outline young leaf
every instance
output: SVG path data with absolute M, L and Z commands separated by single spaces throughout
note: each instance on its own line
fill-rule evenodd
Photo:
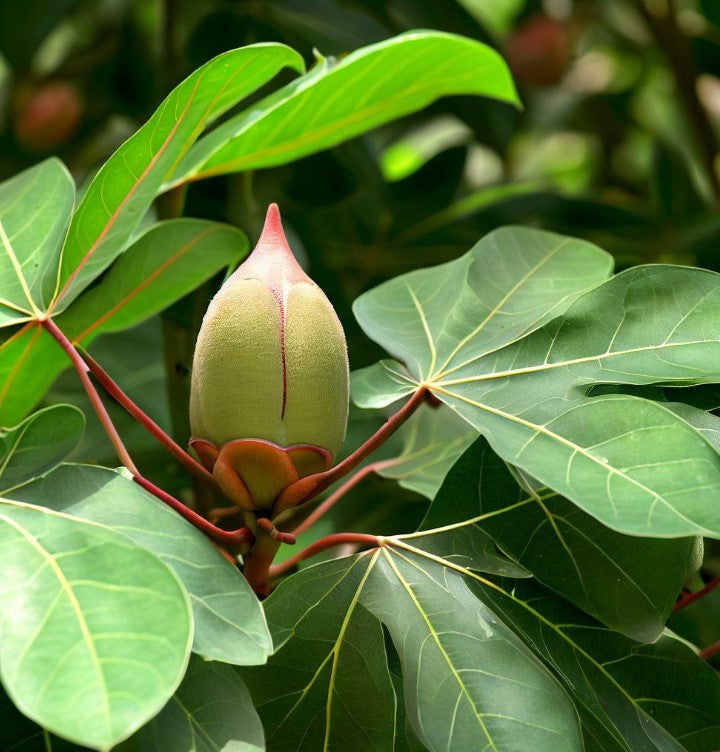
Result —
M 192 639 L 192 621 L 187 596 L 173 573 L 157 558 L 106 527 L 15 501 L 0 500 L 0 619 L 3 637 L 0 647 L 0 677 L 12 700 L 24 714 L 62 737 L 102 751 L 126 737 L 160 710 L 182 679 Z
M 117 150 L 96 175 L 73 217 L 62 254 L 57 292 L 54 302 L 56 312 L 64 308 L 117 257 L 154 199 L 160 187 L 207 125 L 276 75 L 284 66 L 303 71 L 303 61 L 296 52 L 281 44 L 263 43 L 223 53 L 199 68 L 169 94 L 147 123 Z
M 609 626 L 637 640 L 652 642 L 660 635 L 689 571 L 695 548 L 695 539 L 661 540 L 629 537 L 610 530 L 557 494 L 546 489 L 530 494 L 519 485 L 505 464 L 490 448 L 485 439 L 479 438 L 452 468 L 421 526 L 423 548 L 446 557 L 454 550 L 448 541 L 442 551 L 437 544 L 427 549 L 437 536 L 433 528 L 444 530 L 443 539 L 453 530 L 455 536 L 476 528 L 491 536 L 501 549 L 530 571 L 539 580 Z
M 668 266 L 638 267 L 622 273 L 580 296 L 584 289 L 601 281 L 607 270 L 604 255 L 586 244 L 538 231 L 509 228 L 492 233 L 461 259 L 429 270 L 413 272 L 386 283 L 357 299 L 354 312 L 366 332 L 406 364 L 405 378 L 424 385 L 479 430 L 502 457 L 560 493 L 614 529 L 640 535 L 667 537 L 700 534 L 720 537 L 720 509 L 715 501 L 720 485 L 720 460 L 698 433 L 664 406 L 629 396 L 586 396 L 594 383 L 650 384 L 659 383 L 693 384 L 719 381 L 720 342 L 712 324 L 720 306 L 720 276 L 707 271 Z M 402 366 L 376 366 L 359 381 L 358 401 L 376 406 L 398 397 L 398 376 L 384 377 L 389 368 L 402 374 Z M 550 270 L 554 278 L 537 285 Z
M 393 752 L 395 698 L 386 662 L 382 629 L 379 623 L 358 601 L 377 557 L 372 555 L 333 561 L 309 568 L 281 584 L 264 603 L 277 651 L 263 668 L 242 669 L 241 676 L 245 679 L 264 724 L 269 752 L 291 749 L 307 752 L 321 749 L 348 752 Z
M 138 733 L 138 745 L 143 752 L 216 752 L 220 750 L 243 752 L 265 752 L 264 731 L 247 689 L 237 673 L 227 666 L 217 663 L 206 661 L 194 656 L 191 660 L 182 683 L 161 713 Z
M 83 412 L 70 405 L 56 405 L 36 412 L 14 428 L 0 430 L 0 493 L 5 494 L 10 490 L 48 472 L 58 465 L 77 445 L 83 433 L 85 422 Z
M 238 262 L 248 251 L 248 241 L 244 233 L 230 226 L 197 219 L 178 219 L 157 223 L 136 241 L 115 263 L 100 284 L 81 296 L 65 313 L 56 318 L 58 325 L 73 340 L 86 345 L 100 333 L 131 327 L 163 309 L 195 288 L 222 268 Z
M 0 327 L 26 320 L 45 310 L 52 297 L 56 282 L 60 250 L 68 227 L 75 197 L 74 183 L 64 164 L 52 157 L 0 184 Z
M 129 479 L 111 470 L 93 466 L 63 465 L 42 480 L 17 490 L 13 496 L 21 501 L 46 505 L 57 511 L 102 524 L 128 537 L 137 545 L 153 553 L 175 572 L 189 594 L 195 625 L 193 651 L 213 660 L 242 665 L 263 664 L 272 650 L 272 643 L 260 603 L 239 571 L 226 560 L 206 537 L 172 510 Z
M 583 749 L 575 712 L 568 698 L 549 673 L 505 625 L 473 595 L 459 574 L 434 562 L 393 547 L 384 547 L 360 600 L 388 628 L 402 663 L 407 710 L 415 733 L 431 752 L 476 749 L 528 749 L 578 752 Z
M 246 112 L 239 114 L 199 141 L 191 150 L 172 179 L 173 183 L 215 175 L 283 164 L 335 145 L 378 126 L 423 108 L 442 96 L 460 94 L 487 96 L 518 105 L 518 99 L 507 67 L 498 53 L 488 46 L 464 37 L 435 31 L 412 31 L 355 51 L 335 66 L 326 62 Z

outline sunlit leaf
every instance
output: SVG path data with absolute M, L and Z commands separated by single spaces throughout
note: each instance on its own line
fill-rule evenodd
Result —
M 14 495 L 22 501 L 46 505 L 58 511 L 108 526 L 154 554 L 175 572 L 189 594 L 195 625 L 193 651 L 211 659 L 242 665 L 262 664 L 273 648 L 261 605 L 237 568 L 228 562 L 205 536 L 176 513 L 128 478 L 106 468 L 78 465 L 63 465 L 40 481 L 17 490 Z
M 85 422 L 83 412 L 69 405 L 57 405 L 37 412 L 15 427 L 8 429 L 0 429 L 0 493 L 6 493 L 11 489 L 49 472 L 63 460 L 77 445 L 83 433 Z
M 589 398 L 587 393 L 594 383 L 690 385 L 720 381 L 720 343 L 715 324 L 720 308 L 720 276 L 707 271 L 669 266 L 636 267 L 602 283 L 608 271 L 608 258 L 587 243 L 538 231 L 509 228 L 493 232 L 457 261 L 404 275 L 360 296 L 353 309 L 366 332 L 406 365 L 382 363 L 356 376 L 354 396 L 358 404 L 376 406 L 396 400 L 402 382 L 426 386 L 486 437 L 496 452 L 616 530 L 661 538 L 697 534 L 720 536 L 720 507 L 715 503 L 720 487 L 720 460 L 696 430 L 661 404 L 630 396 L 606 395 Z
M 323 62 L 315 69 L 246 112 L 239 114 L 199 141 L 179 166 L 172 182 L 283 164 L 330 147 L 378 126 L 423 108 L 440 97 L 455 94 L 487 96 L 515 104 L 518 100 L 508 69 L 499 54 L 488 46 L 467 38 L 435 31 L 412 31 L 353 52 L 336 65 Z
M 98 172 L 74 214 L 62 254 L 56 310 L 64 308 L 117 257 L 154 199 L 160 186 L 205 128 L 227 110 L 268 81 L 285 66 L 302 72 L 303 62 L 299 55 L 283 44 L 263 43 L 229 51 L 218 56 L 195 71 L 169 94 L 146 124 L 117 150 Z
M 188 599 L 175 575 L 157 558 L 111 529 L 37 507 L 3 499 L 0 503 L 0 622 L 3 631 L 0 646 L 0 677 L 12 700 L 24 714 L 61 736 L 96 749 L 106 749 L 126 737 L 160 710 L 182 679 L 192 639 L 192 622 Z

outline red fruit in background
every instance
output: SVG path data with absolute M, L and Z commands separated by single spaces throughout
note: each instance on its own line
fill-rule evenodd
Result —
M 19 144 L 26 150 L 36 152 L 48 151 L 66 142 L 78 131 L 84 108 L 84 102 L 76 87 L 71 84 L 63 82 L 53 82 L 39 85 L 20 94 L 17 99 L 14 120 L 14 131 Z
M 547 16 L 539 14 L 531 17 L 511 34 L 505 42 L 505 56 L 515 80 L 522 84 L 539 87 L 556 85 L 561 79 L 567 69 L 570 53 L 570 42 L 568 32 L 564 25 Z

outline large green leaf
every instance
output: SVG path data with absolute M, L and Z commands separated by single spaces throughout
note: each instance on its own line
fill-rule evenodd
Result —
M 24 714 L 61 736 L 96 749 L 106 749 L 126 737 L 161 709 L 182 679 L 192 640 L 192 621 L 188 598 L 174 574 L 157 558 L 111 529 L 38 507 L 2 499 L 0 503 L 0 677 L 11 698 Z
M 505 459 L 574 502 L 612 528 L 633 534 L 666 537 L 700 534 L 720 537 L 720 507 L 714 502 L 720 489 L 720 459 L 698 432 L 663 405 L 631 396 L 616 395 L 586 396 L 593 384 L 709 383 L 720 380 L 720 341 L 714 327 L 720 308 L 720 275 L 700 270 L 666 266 L 635 267 L 601 284 L 608 270 L 607 257 L 588 244 L 538 231 L 509 228 L 493 232 L 457 261 L 404 275 L 359 297 L 353 310 L 366 332 L 406 365 L 382 363 L 356 378 L 354 396 L 359 404 L 375 406 L 398 399 L 401 381 L 425 386 L 487 437 L 492 447 Z
M 429 750 L 518 749 L 578 751 L 582 748 L 575 712 L 565 693 L 531 653 L 495 615 L 475 598 L 461 576 L 454 571 L 405 551 L 387 547 L 383 550 L 360 601 L 388 627 L 402 663 L 407 712 L 415 732 Z
M 0 327 L 30 319 L 45 308 L 53 296 L 57 279 L 59 255 L 68 226 L 75 198 L 75 183 L 60 160 L 51 158 L 29 169 L 0 184 Z
M 518 99 L 507 67 L 498 53 L 488 46 L 467 38 L 435 31 L 413 31 L 355 51 L 336 65 L 323 61 L 318 67 L 249 110 L 233 118 L 199 141 L 183 161 L 172 179 L 173 183 L 215 175 L 283 164 L 330 147 L 373 128 L 423 108 L 441 96 L 462 94 L 486 96 L 517 104 Z
M 69 308 L 56 318 L 57 323 L 70 338 L 86 347 L 100 333 L 136 325 L 159 310 L 171 304 L 228 265 L 238 260 L 247 249 L 247 240 L 242 233 L 230 226 L 198 220 L 183 219 L 158 223 L 130 246 L 100 283 L 79 297 Z M 19 421 L 38 401 L 63 369 L 70 365 L 67 357 L 47 332 L 35 323 L 19 328 L 0 344 L 0 424 L 11 424 Z
M 277 650 L 265 667 L 241 670 L 266 729 L 268 751 L 294 749 L 298 751 L 331 750 L 357 752 L 393 750 L 395 696 L 386 663 L 381 625 L 358 601 L 377 556 L 356 559 L 342 559 L 310 568 L 280 585 L 264 604 Z
M 242 665 L 263 663 L 272 650 L 272 644 L 261 605 L 238 569 L 228 562 L 206 537 L 172 510 L 128 478 L 106 468 L 78 465 L 63 465 L 40 481 L 17 490 L 14 495 L 21 501 L 45 505 L 55 510 L 105 525 L 125 535 L 138 545 L 153 553 L 175 572 L 189 594 L 195 625 L 193 651 L 211 659 Z
M 207 125 L 269 80 L 285 66 L 303 71 L 302 57 L 288 47 L 273 42 L 248 46 L 221 54 L 198 69 L 172 91 L 145 125 L 116 151 L 96 175 L 73 217 L 61 260 L 56 310 L 66 307 L 87 285 L 107 267 L 122 250 L 131 234 L 137 227 L 166 177 L 171 173 Z
M 443 541 L 444 551 L 435 542 L 431 550 L 448 558 L 455 550 L 450 545 L 456 535 L 470 535 L 473 528 L 490 535 L 503 550 L 542 582 L 609 626 L 638 640 L 652 642 L 660 635 L 694 559 L 696 539 L 659 540 L 626 536 L 609 529 L 557 494 L 546 489 L 531 494 L 519 485 L 506 465 L 481 437 L 465 453 L 450 472 L 422 524 L 423 539 L 432 543 L 439 537 Z M 441 537 L 432 531 L 437 528 L 444 529 Z
M 0 493 L 7 494 L 9 490 L 40 476 L 50 471 L 62 461 L 77 445 L 83 433 L 85 422 L 83 412 L 69 405 L 56 405 L 37 412 L 18 425 L 10 429 L 0 429 Z
M 248 691 L 237 673 L 227 666 L 193 657 L 182 683 L 164 709 L 138 733 L 138 745 L 143 752 L 239 752 L 265 752 L 263 728 Z
M 197 219 L 178 219 L 158 223 L 142 236 L 120 257 L 100 283 L 84 294 L 63 314 L 57 318 L 57 323 L 70 338 L 86 345 L 100 333 L 128 328 L 146 319 L 186 294 L 224 267 L 236 263 L 248 252 L 248 241 L 244 233 L 230 226 Z

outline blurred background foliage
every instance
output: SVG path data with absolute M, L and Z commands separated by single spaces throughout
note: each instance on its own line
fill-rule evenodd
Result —
M 592 240 L 616 256 L 618 268 L 639 263 L 670 262 L 720 269 L 720 2 L 713 0 L 112 0 L 0 0 L 0 165 L 2 180 L 53 153 L 63 159 L 82 188 L 116 147 L 147 119 L 168 89 L 209 58 L 228 49 L 260 41 L 281 41 L 299 50 L 310 66 L 317 55 L 340 57 L 357 48 L 418 27 L 459 33 L 497 47 L 509 62 L 525 106 L 522 111 L 480 98 L 446 98 L 424 111 L 331 150 L 279 168 L 193 183 L 187 195 L 186 214 L 235 223 L 256 240 L 267 202 L 279 202 L 291 241 L 337 308 L 347 332 L 353 369 L 374 362 L 381 354 L 361 334 L 351 315 L 352 299 L 371 286 L 416 267 L 441 263 L 465 253 L 484 233 L 508 222 L 536 226 Z M 101 338 L 92 347 L 93 354 L 141 406 L 182 442 L 188 440 L 187 385 L 196 331 L 208 301 L 223 279 L 217 279 L 139 329 Z M 378 478 L 343 504 L 328 525 L 382 532 L 410 529 L 424 512 L 419 496 Z M 193 493 L 188 479 L 120 409 L 112 411 L 137 461 L 154 480 L 189 499 Z M 75 459 L 114 465 L 110 444 L 88 414 L 89 428 Z M 673 626 L 691 639 L 708 642 L 712 615 L 700 607 L 686 610 Z M 72 373 L 62 374 L 47 400 L 86 404 Z M 366 415 L 351 422 L 349 449 L 372 430 L 377 418 Z M 720 575 L 720 555 L 711 548 L 705 561 L 706 575 Z M 393 505 L 367 504 L 392 494 Z

